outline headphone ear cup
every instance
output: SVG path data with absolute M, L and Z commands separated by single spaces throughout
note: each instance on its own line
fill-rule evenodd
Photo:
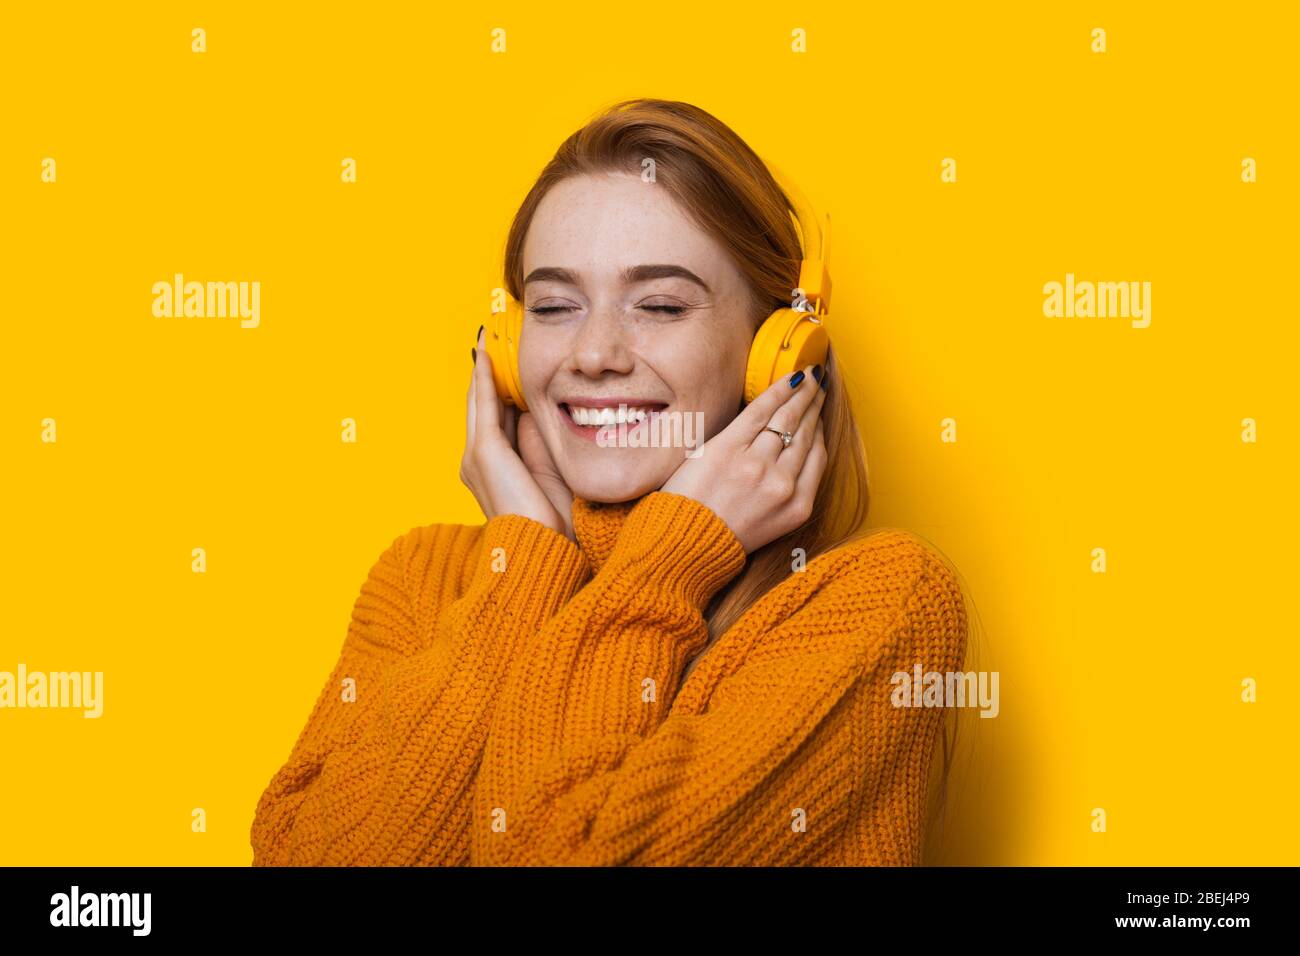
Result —
M 519 379 L 518 362 L 519 343 L 522 331 L 523 315 L 522 306 L 507 294 L 505 307 L 502 311 L 494 313 L 484 341 L 491 361 L 494 382 L 498 396 L 506 403 L 515 406 L 521 411 L 527 411 Z
M 773 382 L 772 371 L 781 340 L 788 325 L 786 315 L 793 310 L 782 309 L 774 312 L 763 322 L 752 341 L 746 368 L 744 399 L 746 404 L 751 402 Z
M 809 365 L 824 365 L 829 348 L 829 336 L 824 324 L 811 320 L 811 314 L 792 309 L 781 309 L 772 313 L 764 322 L 754 337 L 747 362 L 744 399 L 747 405 L 780 378 L 784 378 Z M 790 338 L 788 347 L 781 348 L 788 334 Z

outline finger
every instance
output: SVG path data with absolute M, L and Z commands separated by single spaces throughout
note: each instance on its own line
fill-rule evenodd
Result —
M 501 420 L 503 413 L 502 402 L 497 394 L 493 378 L 492 362 L 485 346 L 486 331 L 480 331 L 476 365 L 475 369 L 476 411 L 475 429 L 486 434 L 501 428 Z
M 509 443 L 512 447 L 517 449 L 517 430 L 520 417 L 517 407 L 510 405 L 506 405 L 504 409 L 503 422 L 503 430 Z
M 735 447 L 746 448 L 751 444 L 756 436 L 760 434 L 775 413 L 797 390 L 790 387 L 788 375 L 773 383 L 750 402 L 714 440 L 724 439 L 735 442 Z
M 816 380 L 812 376 L 812 365 L 803 368 L 804 376 L 797 386 L 791 389 L 787 379 L 777 384 L 779 388 L 785 388 L 784 401 L 764 420 L 760 422 L 751 440 L 750 445 L 759 449 L 774 447 L 779 451 L 784 447 L 779 436 L 766 430 L 768 426 L 783 432 L 795 433 L 806 409 L 821 391 Z M 771 445 L 766 444 L 768 440 L 762 436 L 770 436 Z
M 822 422 L 821 413 L 825 400 L 826 392 L 814 383 L 815 395 L 809 403 L 794 433 L 794 438 L 789 446 L 782 451 L 776 461 L 775 466 L 792 478 L 798 475 L 814 445 Z M 785 409 L 781 409 L 781 414 L 785 414 Z
M 469 381 L 466 396 L 466 448 L 472 448 L 474 442 L 476 415 L 476 387 L 478 366 L 482 349 L 477 347 L 474 362 Z
M 828 459 L 824 436 L 824 421 L 818 418 L 813 445 L 803 463 L 803 467 L 795 481 L 794 501 L 804 501 L 815 502 Z

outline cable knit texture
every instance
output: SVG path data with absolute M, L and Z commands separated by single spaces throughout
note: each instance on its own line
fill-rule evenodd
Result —
M 342 651 L 294 747 L 258 801 L 250 834 L 255 865 L 907 865 L 919 863 L 928 778 L 944 710 L 893 706 L 894 673 L 961 671 L 968 629 L 960 589 L 949 567 L 914 534 L 884 529 L 816 558 L 767 593 L 703 655 L 683 684 L 681 674 L 707 641 L 704 607 L 746 565 L 743 547 L 721 518 L 694 499 L 658 490 L 633 501 L 609 505 L 576 500 L 572 512 L 577 543 L 528 518 L 502 514 L 479 526 L 439 524 L 415 528 L 393 541 L 374 564 L 356 601 Z

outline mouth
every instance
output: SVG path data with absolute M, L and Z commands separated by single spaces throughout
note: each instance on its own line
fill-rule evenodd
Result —
M 620 427 L 630 431 L 641 426 L 655 414 L 667 408 L 669 403 L 632 398 L 628 399 L 589 399 L 581 401 L 556 403 L 557 412 L 569 431 L 584 439 L 594 442 L 602 428 L 615 433 Z

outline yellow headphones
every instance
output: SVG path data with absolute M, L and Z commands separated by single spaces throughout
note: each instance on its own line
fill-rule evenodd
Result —
M 818 224 L 807 201 L 780 173 L 769 165 L 772 174 L 782 186 L 796 211 L 792 217 L 799 229 L 803 256 L 797 290 L 792 290 L 792 306 L 774 311 L 761 325 L 752 342 L 746 368 L 744 400 L 748 404 L 777 380 L 809 365 L 825 365 L 830 342 L 826 324 L 831 292 L 831 279 L 826 263 L 830 221 L 827 214 L 824 228 Z M 520 303 L 505 292 L 505 308 L 493 312 L 486 330 L 485 343 L 490 358 L 497 391 L 502 400 L 526 412 L 519 374 L 518 353 L 525 311 Z

